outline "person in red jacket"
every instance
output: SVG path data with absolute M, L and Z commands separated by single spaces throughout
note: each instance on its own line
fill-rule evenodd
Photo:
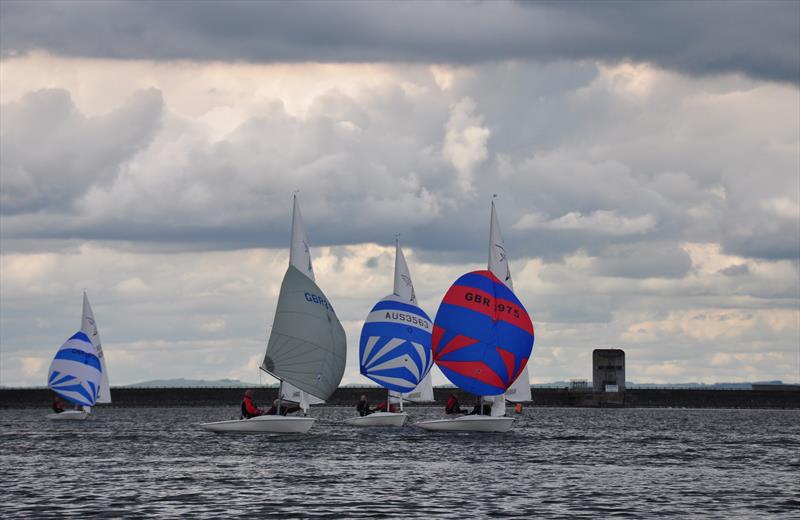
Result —
M 384 400 L 383 401 L 379 403 L 373 411 L 374 412 L 386 412 L 387 410 L 387 402 L 388 401 Z M 389 411 L 393 413 L 397 413 L 397 405 L 393 403 L 389 406 Z
M 449 415 L 452 414 L 464 414 L 468 412 L 461 409 L 460 404 L 454 392 L 452 392 L 446 403 L 445 413 Z
M 252 399 L 252 390 L 248 389 L 245 393 L 241 406 L 241 415 L 243 419 L 249 419 L 253 417 L 259 416 L 263 414 L 263 410 L 259 409 L 255 404 Z
M 62 413 L 64 410 L 63 406 L 59 398 L 55 396 L 54 401 L 52 407 L 54 413 Z

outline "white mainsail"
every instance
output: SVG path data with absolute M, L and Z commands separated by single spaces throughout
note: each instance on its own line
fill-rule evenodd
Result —
M 96 324 L 92 309 L 89 302 L 86 292 L 83 292 L 83 306 L 82 313 L 81 330 L 86 333 L 95 349 L 101 365 L 102 375 L 97 403 L 111 403 L 111 397 L 108 374 L 103 352 L 101 341 Z
M 399 244 L 399 239 L 396 239 L 396 252 L 394 278 L 394 286 L 393 293 L 409 303 L 416 305 L 417 301 L 409 270 L 402 250 Z
M 262 367 L 265 371 L 309 394 L 323 400 L 327 399 L 340 384 L 344 370 L 346 357 L 346 336 L 342 326 L 327 298 L 315 282 L 307 238 L 303 225 L 296 196 L 294 200 L 292 227 L 292 241 L 290 249 L 290 264 L 283 280 L 271 333 Z
M 432 381 L 431 372 L 429 372 L 418 385 L 412 391 L 403 393 L 392 391 L 389 393 L 393 403 L 404 401 L 415 403 L 435 402 Z
M 296 195 L 293 197 L 293 212 L 291 230 L 290 258 L 289 263 L 315 282 L 315 277 L 311 257 L 308 238 L 304 226 L 299 206 Z
M 491 206 L 488 269 L 509 288 L 513 291 L 513 283 L 503 238 L 500 229 L 499 221 L 497 217 L 493 200 Z M 503 403 L 503 412 L 505 407 L 505 400 L 513 402 L 523 402 L 532 400 L 527 363 L 520 375 L 506 391 L 504 395 L 495 397 L 495 404 L 498 400 Z M 496 413 L 493 404 L 493 416 Z M 497 413 L 499 413 L 499 403 L 497 406 Z

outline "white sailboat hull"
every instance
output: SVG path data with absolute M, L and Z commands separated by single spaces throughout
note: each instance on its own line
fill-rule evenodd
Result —
M 218 433 L 307 433 L 317 419 L 308 417 L 265 415 L 248 419 L 223 421 L 200 424 L 200 427 L 206 430 Z
M 65 420 L 80 421 L 86 420 L 89 416 L 88 412 L 81 410 L 68 410 L 58 413 L 53 413 L 47 416 L 48 420 L 55 421 L 61 421 Z
M 345 423 L 355 426 L 366 427 L 401 427 L 407 419 L 407 413 L 377 412 L 369 415 L 356 417 L 345 420 Z
M 443 419 L 422 421 L 414 425 L 429 431 L 475 432 L 489 432 L 504 433 L 510 430 L 514 422 L 514 418 L 510 417 L 495 417 L 484 415 L 470 415 L 453 418 L 447 418 Z

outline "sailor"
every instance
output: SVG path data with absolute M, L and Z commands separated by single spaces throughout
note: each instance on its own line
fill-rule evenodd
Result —
M 383 399 L 376 407 L 372 412 L 386 412 L 387 410 L 387 401 Z M 393 413 L 396 413 L 397 409 L 397 405 L 393 403 L 389 406 L 389 411 Z
M 365 394 L 362 394 L 360 399 L 357 405 L 357 410 L 362 417 L 371 414 L 373 411 L 369 408 L 369 403 Z
M 515 413 L 518 414 L 522 414 L 523 410 L 523 406 L 522 403 L 516 403 L 515 408 Z
M 56 396 L 54 399 L 52 406 L 53 412 L 57 414 L 63 412 L 64 410 L 63 406 L 59 398 Z
M 252 390 L 249 389 L 245 391 L 243 400 L 241 406 L 241 417 L 244 419 L 249 419 L 253 417 L 259 416 L 263 414 L 263 410 L 259 409 L 253 402 L 252 397 Z
M 449 415 L 454 414 L 462 414 L 467 413 L 466 411 L 461 409 L 460 404 L 456 396 L 455 392 L 451 392 L 451 394 L 446 403 L 445 413 Z

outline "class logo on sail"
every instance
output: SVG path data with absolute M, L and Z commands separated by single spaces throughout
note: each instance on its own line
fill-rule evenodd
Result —
M 464 274 L 452 285 L 444 297 L 435 319 L 432 340 L 432 348 L 434 359 L 447 378 L 459 387 L 469 392 L 482 396 L 502 394 L 517 378 L 523 370 L 532 351 L 534 340 L 534 330 L 530 317 L 522 304 L 512 291 L 490 271 L 483 270 Z

